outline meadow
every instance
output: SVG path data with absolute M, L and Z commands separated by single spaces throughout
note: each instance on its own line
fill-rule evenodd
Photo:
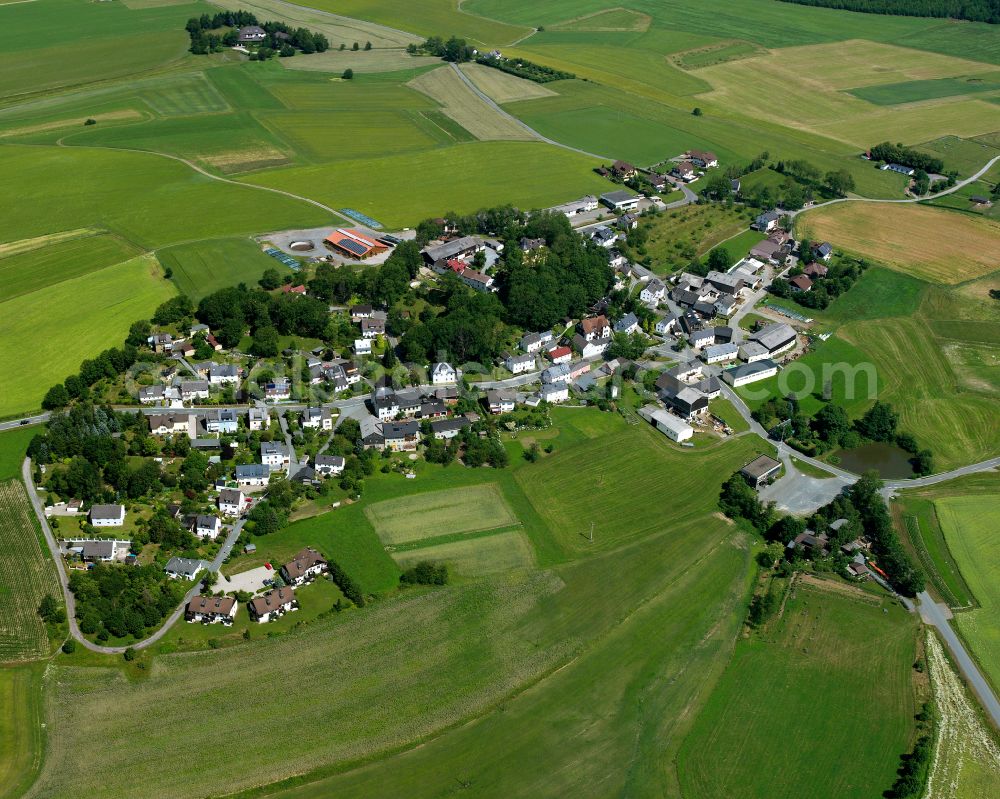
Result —
M 38 426 L 27 426 L 19 427 L 0 432 L 0 481 L 20 478 L 22 462 L 31 439 L 39 432 Z
M 37 523 L 24 487 L 17 479 L 0 483 L 0 575 L 0 594 L 3 598 L 5 611 L 0 621 L 0 663 L 30 660 L 46 656 L 49 651 L 49 642 L 45 624 L 37 613 L 38 604 L 48 592 L 57 598 L 59 590 L 51 564 L 42 553 Z
M 929 79 L 908 81 L 892 84 L 881 84 L 850 90 L 851 94 L 865 101 L 879 105 L 894 105 L 982 92 L 1000 91 L 1000 83 L 993 78 L 985 75 L 981 77 L 962 77 Z
M 428 560 L 448 565 L 450 574 L 462 577 L 475 577 L 495 573 L 504 573 L 533 566 L 533 557 L 530 545 L 520 532 L 510 531 L 472 537 L 393 552 L 392 557 L 402 570 L 422 561 Z
M 157 251 L 156 255 L 161 264 L 172 271 L 171 279 L 177 287 L 178 291 L 196 301 L 202 297 L 219 289 L 243 283 L 254 286 L 267 269 L 276 269 L 281 275 L 292 274 L 290 269 L 262 252 L 260 245 L 251 238 L 229 238 L 214 240 L 207 240 L 164 248 Z
M 469 63 L 461 66 L 462 71 L 470 78 L 477 87 L 496 102 L 501 104 L 511 102 L 534 99 L 555 95 L 555 92 L 541 84 L 506 73 L 500 70 L 473 63 Z
M 43 667 L 40 663 L 14 667 L 0 668 L 0 799 L 18 799 L 29 788 L 41 767 L 44 753 L 43 710 L 42 705 Z
M 737 642 L 734 655 L 681 748 L 678 766 L 681 789 L 688 796 L 794 797 L 815 796 L 820 783 L 823 795 L 864 798 L 879 795 L 893 783 L 899 755 L 910 750 L 911 716 L 916 712 L 912 663 L 915 657 L 916 620 L 900 606 L 886 599 L 859 598 L 798 583 L 784 606 L 784 614 L 769 621 L 765 629 Z M 858 736 L 844 721 L 851 716 L 869 717 L 864 736 Z M 784 775 L 780 782 L 773 780 L 774 773 Z

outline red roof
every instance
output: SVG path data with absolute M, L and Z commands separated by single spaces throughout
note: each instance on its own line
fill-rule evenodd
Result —
M 284 293 L 305 294 L 306 292 L 306 288 L 304 285 L 292 286 L 287 284 L 282 286 L 282 290 Z
M 567 355 L 571 355 L 572 351 L 570 347 L 566 346 L 560 346 L 553 349 L 549 352 L 550 358 L 555 359 Z
M 465 263 L 460 260 L 456 259 L 450 259 L 445 263 L 451 270 L 459 274 L 466 270 L 467 266 Z

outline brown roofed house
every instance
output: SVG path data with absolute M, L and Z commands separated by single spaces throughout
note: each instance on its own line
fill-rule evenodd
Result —
M 319 552 L 312 548 L 305 548 L 281 568 L 281 575 L 287 584 L 297 586 L 310 581 L 314 576 L 327 570 L 328 562 Z
M 259 623 L 265 623 L 284 614 L 284 613 L 298 608 L 298 603 L 293 589 L 289 587 L 282 587 L 270 591 L 260 596 L 253 598 L 248 604 L 249 616 Z
M 616 160 L 612 165 L 611 170 L 614 175 L 622 179 L 629 179 L 635 176 L 637 173 L 636 167 L 630 163 L 620 160 Z
M 196 596 L 188 603 L 185 613 L 185 619 L 189 622 L 195 622 L 212 623 L 221 622 L 225 625 L 231 624 L 236 614 L 238 607 L 235 597 L 225 596 L 221 597 L 207 596 Z
M 811 290 L 812 286 L 812 281 L 805 273 L 791 278 L 789 282 L 793 290 L 801 292 L 807 292 Z
M 814 262 L 804 266 L 803 273 L 811 278 L 825 278 L 828 273 L 828 267 L 822 264 Z

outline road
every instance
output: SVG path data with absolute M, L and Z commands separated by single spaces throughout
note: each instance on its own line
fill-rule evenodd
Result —
M 130 647 L 122 646 L 103 646 L 90 641 L 81 633 L 75 614 L 75 597 L 69 589 L 69 582 L 66 568 L 55 537 L 48 523 L 41 500 L 34 486 L 30 458 L 25 458 L 22 464 L 22 478 L 52 557 L 55 564 L 67 611 L 68 623 L 71 636 L 89 650 L 104 654 L 123 654 Z M 135 649 L 141 649 L 150 646 L 160 640 L 178 620 L 183 614 L 186 606 L 200 591 L 202 585 L 198 581 L 187 593 L 178 607 L 151 636 L 131 646 Z M 209 571 L 218 572 L 239 537 L 245 522 L 242 518 L 231 529 L 218 553 L 209 566 Z
M 996 728 L 1000 728 L 1000 703 L 991 686 L 965 648 L 964 644 L 954 631 L 949 622 L 951 614 L 947 607 L 934 602 L 925 590 L 918 595 L 919 603 L 918 609 L 923 620 L 927 624 L 936 628 L 940 633 L 965 679 L 974 692 Z

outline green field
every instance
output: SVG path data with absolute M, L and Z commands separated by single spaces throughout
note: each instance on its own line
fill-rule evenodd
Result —
M 447 564 L 451 573 L 461 576 L 479 576 L 529 567 L 533 564 L 532 550 L 526 539 L 519 532 L 500 532 L 489 535 L 468 537 L 464 539 L 394 552 L 392 556 L 402 570 L 421 561 L 428 560 Z
M 894 105 L 982 92 L 1000 91 L 1000 81 L 986 76 L 978 76 L 971 78 L 946 78 L 909 81 L 892 84 L 883 84 L 848 90 L 849 93 L 865 101 L 879 105 Z
M 916 712 L 913 682 L 916 622 L 903 608 L 886 600 L 867 601 L 864 593 L 858 598 L 799 584 L 784 608 L 784 615 L 769 622 L 766 632 L 738 642 L 734 656 L 682 748 L 679 763 L 680 783 L 685 796 L 796 797 L 824 795 L 862 799 L 880 795 L 893 781 L 899 755 L 911 749 L 909 716 Z M 866 734 L 859 737 L 845 723 L 849 717 L 867 717 L 878 722 L 865 724 Z M 804 742 L 823 742 L 804 755 Z M 784 775 L 778 785 L 774 774 Z
M 803 309 L 806 313 L 822 322 L 843 323 L 872 319 L 910 316 L 919 308 L 923 293 L 927 285 L 924 281 L 893 270 L 876 267 L 869 268 L 849 290 L 836 299 L 825 310 Z
M 977 609 L 956 615 L 955 622 L 963 638 L 969 643 L 978 662 L 994 686 L 1000 686 L 1000 592 L 997 588 L 997 576 L 1000 571 L 1000 548 L 998 544 L 998 530 L 1000 526 L 1000 493 L 992 494 L 980 493 L 967 496 L 951 496 L 936 500 L 934 504 L 946 542 L 979 605 Z
M 38 526 L 24 487 L 17 479 L 0 483 L 0 593 L 6 609 L 0 621 L 0 663 L 35 659 L 48 654 L 49 648 L 47 631 L 44 623 L 37 613 L 38 604 L 47 592 L 58 597 L 58 587 L 51 564 L 43 554 L 37 530 Z
M 497 485 L 485 485 L 432 492 L 367 505 L 365 512 L 380 539 L 387 545 L 409 543 L 422 539 L 459 533 L 473 532 L 510 526 L 516 523 L 516 517 L 505 501 Z
M 179 292 L 188 296 L 194 300 L 219 289 L 243 283 L 255 285 L 266 269 L 273 268 L 281 274 L 291 274 L 291 270 L 276 260 L 264 254 L 256 242 L 248 238 L 232 238 L 230 239 L 207 240 L 165 248 L 157 251 L 157 258 L 163 266 L 172 270 L 172 280 L 176 285 Z
M 44 750 L 44 734 L 42 730 L 42 685 L 43 668 L 39 663 L 15 668 L 0 668 L 0 799 L 18 799 L 31 785 L 41 767 Z
M 19 479 L 21 474 L 21 466 L 28 446 L 33 436 L 39 433 L 41 429 L 37 426 L 26 426 L 0 432 L 0 481 L 5 481 L 9 479 Z

